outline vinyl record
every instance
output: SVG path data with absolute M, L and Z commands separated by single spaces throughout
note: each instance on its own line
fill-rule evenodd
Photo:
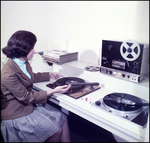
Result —
M 103 99 L 103 101 L 106 106 L 119 111 L 134 111 L 138 110 L 142 108 L 143 107 L 139 105 L 137 106 L 138 105 L 132 106 L 127 106 L 124 104 L 120 102 L 122 101 L 129 102 L 133 103 L 131 102 L 138 103 L 142 103 L 142 102 L 139 98 L 129 94 L 121 93 L 113 93 L 106 95 Z
M 84 68 L 86 69 L 84 70 L 93 72 L 100 71 L 100 67 L 92 66 L 88 66 Z
M 49 84 L 45 85 L 53 89 L 58 86 L 62 86 L 70 83 L 85 83 L 85 81 L 83 79 L 75 77 L 63 77 L 65 78 L 61 78 L 56 81 L 52 84 Z M 71 86 L 71 87 L 67 93 L 72 93 L 85 87 L 85 85 L 74 85 L 76 86 Z

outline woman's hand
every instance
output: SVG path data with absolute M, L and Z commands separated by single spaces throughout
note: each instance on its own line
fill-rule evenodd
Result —
M 70 83 L 69 85 L 57 86 L 54 90 L 55 93 L 65 93 L 66 92 L 70 89 L 71 85 Z
M 61 77 L 65 77 L 64 76 L 58 73 L 52 72 L 48 73 L 50 74 L 50 78 L 57 79 Z
M 54 93 L 65 93 L 70 89 L 71 85 L 71 84 L 68 85 L 58 86 L 52 90 L 48 90 L 47 93 L 48 96 Z

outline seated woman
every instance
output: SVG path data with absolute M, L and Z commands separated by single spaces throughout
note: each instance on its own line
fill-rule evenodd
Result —
M 48 104 L 47 103 L 47 99 L 50 98 L 53 93 L 64 93 L 68 91 L 71 85 L 58 86 L 54 89 L 51 89 L 47 91 L 40 91 L 34 92 L 32 91 L 33 83 L 37 82 L 48 81 L 52 78 L 57 79 L 63 76 L 58 73 L 51 72 L 35 73 L 32 72 L 32 69 L 28 61 L 31 60 L 35 52 L 34 47 L 37 40 L 36 36 L 32 32 L 28 31 L 21 30 L 14 33 L 9 39 L 6 47 L 2 49 L 3 52 L 9 59 L 3 67 L 1 71 L 1 121 L 1 131 L 5 142 L 45 142 L 43 141 L 52 142 L 70 142 L 70 133 L 67 120 L 67 116 L 59 110 Z

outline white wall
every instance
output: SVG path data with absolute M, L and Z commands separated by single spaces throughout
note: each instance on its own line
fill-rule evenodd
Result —
M 113 40 L 124 41 L 130 39 L 136 40 L 138 42 L 144 42 L 149 43 L 149 1 L 71 1 L 67 2 L 63 1 L 57 2 L 59 1 L 1 1 L 1 48 L 6 45 L 7 41 L 14 32 L 21 29 L 29 30 L 36 34 L 38 41 L 35 47 L 36 51 L 40 51 L 48 49 L 65 49 L 79 52 L 79 60 L 88 62 L 92 64 L 98 64 L 100 59 L 101 51 L 101 43 L 103 39 L 109 40 Z

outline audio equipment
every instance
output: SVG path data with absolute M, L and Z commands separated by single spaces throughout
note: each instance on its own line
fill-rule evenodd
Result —
M 86 71 L 96 72 L 100 70 L 100 67 L 94 66 L 88 66 L 84 68 Z
M 118 41 L 102 40 L 102 51 L 101 64 L 100 71 L 101 73 L 109 75 L 123 79 L 139 83 L 142 80 L 148 75 L 149 75 L 148 71 L 149 65 L 149 44 L 145 43 L 139 43 L 133 40 L 129 40 L 123 41 L 124 42 Z

